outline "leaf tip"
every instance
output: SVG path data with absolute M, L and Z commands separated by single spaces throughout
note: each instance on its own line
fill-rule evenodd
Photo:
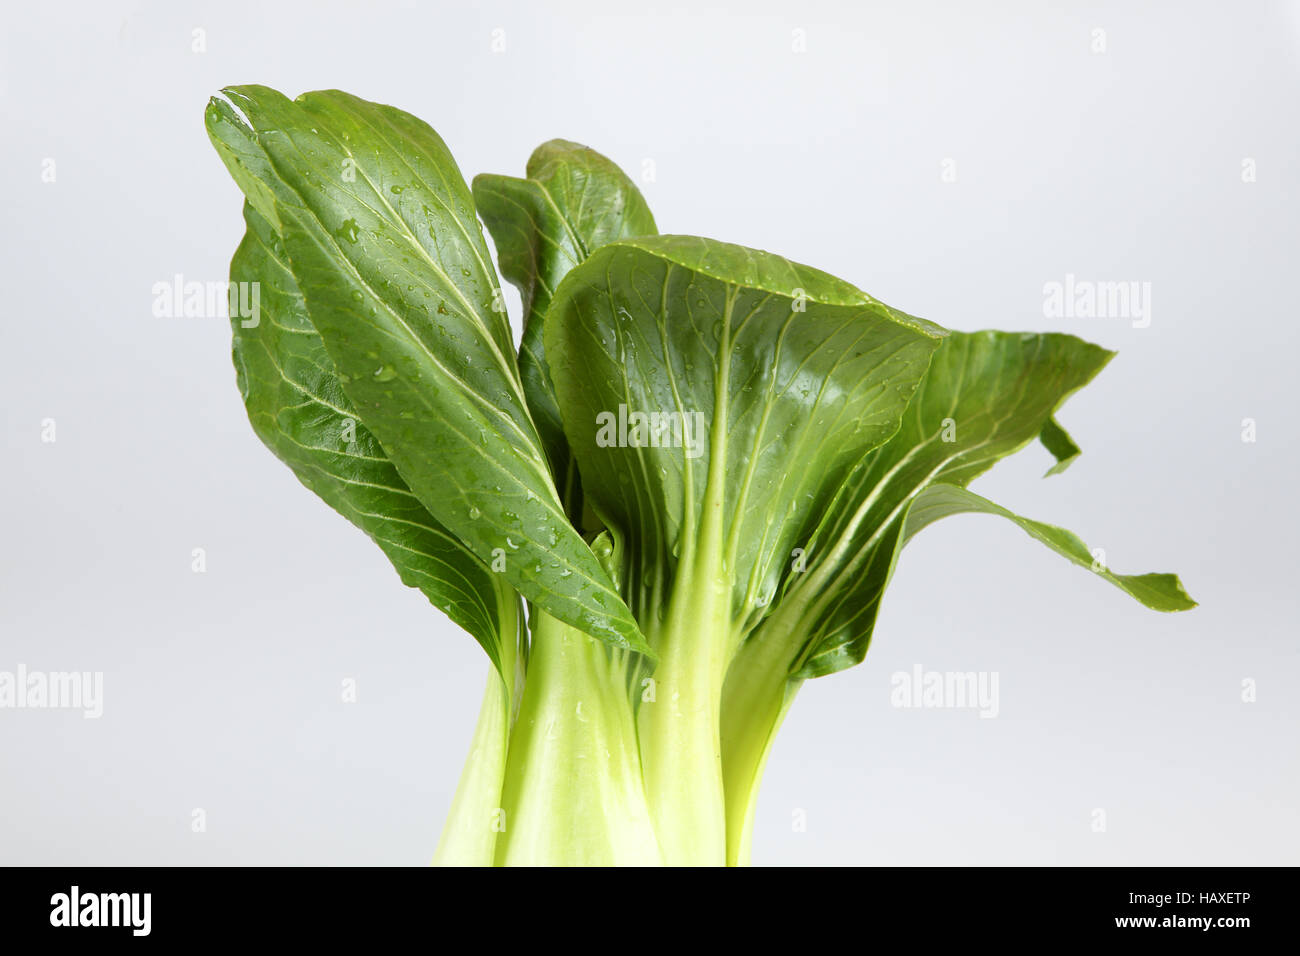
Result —
M 1170 612 L 1178 612 L 1190 610 L 1199 606 L 1199 602 L 1190 596 L 1178 575 L 1171 575 L 1171 587 L 1174 593 L 1173 606 L 1166 609 Z

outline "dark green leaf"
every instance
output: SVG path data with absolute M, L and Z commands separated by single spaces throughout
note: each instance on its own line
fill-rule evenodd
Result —
M 519 355 L 520 374 L 532 414 L 542 438 L 571 517 L 579 517 L 581 505 L 573 466 L 543 351 L 543 319 L 561 280 L 597 247 L 621 238 L 654 235 L 657 231 L 653 217 L 636 185 L 611 160 L 584 146 L 557 138 L 542 145 L 530 156 L 524 179 L 481 173 L 472 181 L 475 203 L 494 240 L 503 276 L 520 290 L 526 316 Z
M 502 628 L 511 631 L 504 639 L 515 641 L 515 591 L 433 518 L 404 483 L 376 440 L 369 434 L 338 382 L 333 366 L 308 316 L 301 295 L 285 262 L 282 241 L 252 205 L 245 205 L 247 232 L 231 263 L 231 284 L 247 283 L 258 289 L 258 313 L 249 319 L 233 318 L 234 355 L 239 387 L 251 422 L 260 439 L 310 488 L 379 544 L 407 585 L 416 587 L 480 642 L 499 670 L 502 665 Z
M 600 565 L 564 515 L 523 395 L 507 321 L 469 191 L 442 140 L 426 124 L 398 110 L 333 91 L 310 93 L 292 101 L 265 87 L 239 87 L 224 92 L 243 114 L 215 99 L 208 110 L 208 132 L 246 196 L 283 239 L 288 264 L 347 396 L 413 493 L 435 518 L 529 599 L 564 621 L 618 646 L 647 649 L 634 621 Z
M 678 563 L 711 537 L 718 555 L 699 571 L 726 581 L 738 630 L 763 612 L 787 566 L 801 526 L 824 507 L 855 461 L 891 436 L 943 330 L 890 309 L 841 280 L 766 253 L 697 238 L 668 236 L 619 241 L 596 251 L 564 280 L 547 315 L 545 345 L 569 441 L 583 472 L 584 487 L 601 517 L 628 541 L 623 594 L 640 614 L 660 607 Z M 660 415 L 639 429 L 634 414 Z

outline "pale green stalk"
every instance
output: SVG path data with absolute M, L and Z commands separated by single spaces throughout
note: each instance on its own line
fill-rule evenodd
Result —
M 667 864 L 674 865 L 724 865 L 726 858 L 726 814 L 722 775 L 720 718 L 723 683 L 732 648 L 731 583 L 723 558 L 729 361 L 721 362 L 715 386 L 708 473 L 697 539 L 688 525 L 683 531 L 681 556 L 663 629 L 649 636 L 660 658 L 655 674 L 655 701 L 643 703 L 639 714 L 646 791 Z M 720 354 L 729 355 L 731 300 L 730 296 L 721 325 Z
M 779 728 L 802 683 L 788 678 L 788 648 L 774 641 L 751 640 L 742 646 L 729 670 L 724 687 L 721 719 L 722 763 L 726 806 L 727 850 L 726 864 L 730 866 L 747 866 L 750 862 L 754 819 L 763 771 Z
M 501 643 L 502 669 L 491 668 L 469 753 L 433 859 L 434 866 L 491 866 L 495 860 L 497 838 L 501 825 L 501 799 L 515 691 L 522 684 L 523 670 L 519 660 L 517 639 L 503 639 Z M 522 626 L 518 601 L 513 594 L 502 593 L 499 600 L 501 632 L 504 636 L 518 635 Z
M 634 715 L 626 677 L 630 664 L 625 652 L 614 651 L 545 613 L 534 611 L 528 678 L 510 740 L 502 802 L 505 830 L 496 847 L 496 862 L 501 865 L 652 865 L 663 862 L 643 790 Z

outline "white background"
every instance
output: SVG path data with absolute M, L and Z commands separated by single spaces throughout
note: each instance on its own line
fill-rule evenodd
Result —
M 864 665 L 805 686 L 777 743 L 758 808 L 756 864 L 1300 863 L 1295 486 L 1300 18 L 1297 4 L 743 4 L 743 16 L 706 7 L 591 6 L 223 3 L 25 4 L 0 33 L 0 256 L 6 305 L 0 324 L 0 667 L 104 672 L 104 717 L 64 711 L 0 710 L 0 863 L 424 863 L 429 860 L 465 754 L 487 666 L 478 647 L 395 576 L 378 549 L 299 485 L 252 435 L 236 391 L 224 320 L 153 317 L 154 282 L 222 279 L 242 230 L 239 194 L 204 136 L 205 100 L 225 84 L 265 83 L 290 94 L 332 86 L 412 111 L 440 131 L 466 172 L 520 173 L 532 147 L 555 136 L 603 150 L 639 179 L 663 231 L 701 234 L 771 250 L 841 275 L 889 303 L 953 328 L 1065 329 L 1120 351 L 1120 357 L 1061 416 L 1085 453 L 1066 475 L 1040 481 L 1049 456 L 1030 448 L 975 486 L 1010 508 L 1075 529 L 1120 571 L 1177 570 L 1202 607 L 1180 616 L 1152 613 L 992 517 L 956 518 L 926 532 L 904 554 Z M 891 708 L 890 674 L 923 667 L 999 673 L 1000 715 Z M 1066 277 L 1151 282 L 1153 320 L 1045 318 L 1042 287 Z M 342 680 L 357 681 L 358 703 L 340 703 Z M 1258 441 L 1242 442 L 1242 419 L 1256 420 Z M 208 571 L 191 572 L 192 549 L 202 547 Z M 193 809 L 206 811 L 207 832 L 191 832 Z M 40 441 L 45 418 L 56 420 L 56 442 Z M 1257 681 L 1257 702 L 1241 701 L 1245 679 Z

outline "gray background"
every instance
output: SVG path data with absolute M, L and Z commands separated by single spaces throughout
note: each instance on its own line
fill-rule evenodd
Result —
M 224 320 L 154 318 L 151 285 L 172 279 L 222 280 L 241 231 L 239 195 L 203 134 L 203 105 L 220 86 L 258 81 L 294 94 L 332 86 L 409 110 L 437 127 L 466 171 L 520 172 L 532 147 L 555 135 L 592 144 L 638 176 L 651 159 L 657 176 L 642 186 L 663 230 L 696 233 L 768 249 L 846 277 L 887 302 L 954 328 L 1064 329 L 1122 354 L 1061 416 L 1086 453 L 1066 475 L 1040 481 L 1049 456 L 1032 447 L 975 486 L 1013 509 L 1075 529 L 1120 571 L 1177 570 L 1203 607 L 1181 616 L 1152 613 L 994 518 L 959 517 L 925 532 L 904 555 L 864 666 L 805 686 L 776 745 L 759 808 L 756 863 L 1300 863 L 1296 617 L 1296 254 L 1300 7 L 1283 3 L 1014 4 L 746 4 L 743 16 L 703 7 L 476 5 L 474 11 L 401 3 L 222 3 L 25 4 L 0 35 L 3 314 L 0 389 L 0 669 L 103 670 L 106 712 L 97 722 L 70 711 L 0 710 L 0 863 L 424 863 L 430 858 L 467 746 L 487 666 L 477 646 L 395 576 L 378 550 L 307 491 L 253 437 L 236 392 Z M 1001 715 L 891 708 L 889 675 L 919 663 L 928 669 L 998 671 Z M 1065 277 L 1152 282 L 1152 322 L 1044 318 L 1043 285 Z M 207 573 L 190 571 L 194 547 L 207 549 Z M 358 703 L 339 702 L 345 678 L 357 681 Z M 1258 442 L 1241 441 L 1242 418 L 1257 420 Z M 40 441 L 42 419 L 57 420 L 57 442 Z M 1258 702 L 1241 702 L 1242 680 L 1257 680 Z M 207 811 L 207 832 L 191 832 L 192 809 Z M 1242 182 L 1242 159 L 1256 160 L 1258 182 Z M 1107 52 L 1092 53 L 1094 28 L 1106 30 Z M 206 30 L 206 53 L 191 51 L 194 28 Z M 57 181 L 41 182 L 44 159 L 56 160 Z M 1107 831 L 1093 832 L 1093 809 L 1106 810 Z

